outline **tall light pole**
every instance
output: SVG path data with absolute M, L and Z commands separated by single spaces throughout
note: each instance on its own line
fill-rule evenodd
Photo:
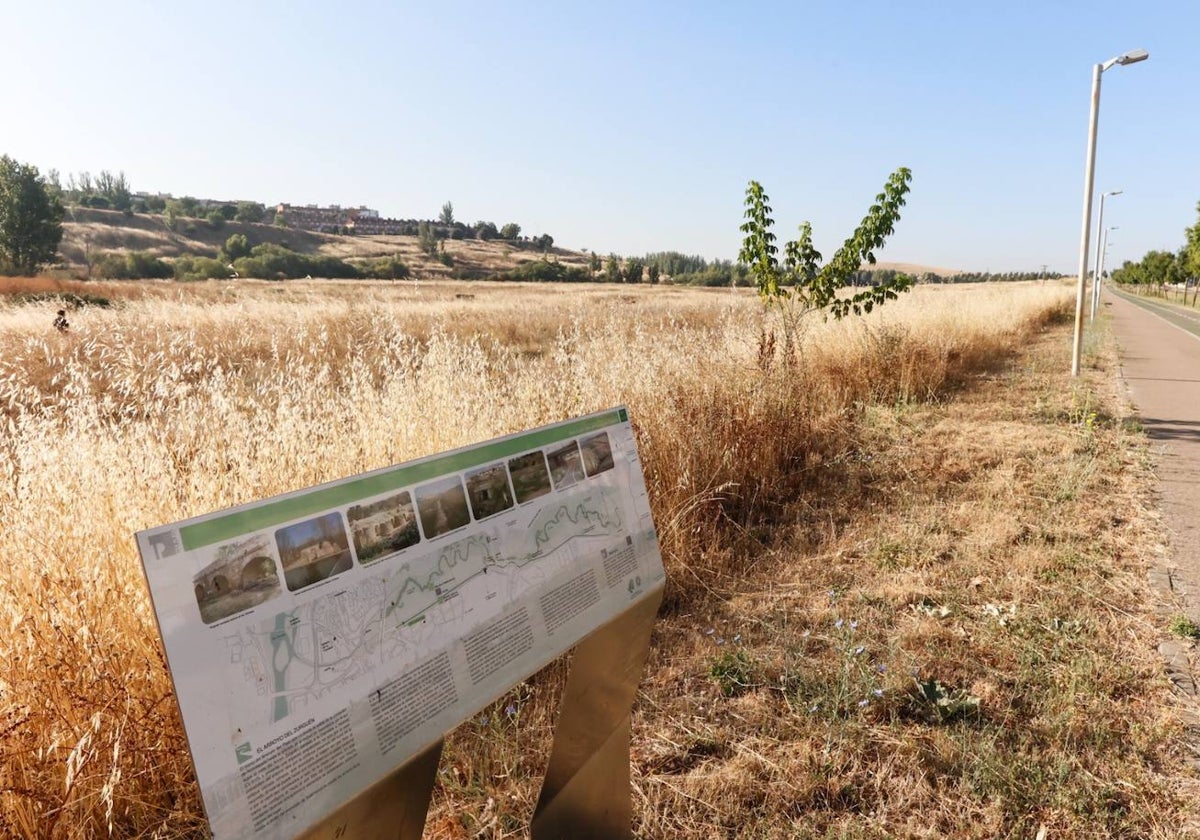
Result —
M 1097 264 L 1097 278 L 1094 283 L 1092 303 L 1091 318 L 1094 322 L 1097 313 L 1099 298 L 1103 276 L 1104 266 L 1106 261 L 1108 244 L 1107 236 L 1109 231 L 1119 229 L 1119 226 L 1112 226 L 1104 230 Z
M 1072 376 L 1079 376 L 1082 345 L 1083 315 L 1093 192 L 1095 154 L 1102 73 L 1116 64 L 1125 65 L 1143 61 L 1150 56 L 1145 49 L 1137 49 L 1112 58 L 1101 64 L 1094 64 L 1088 141 L 1085 168 L 1085 178 L 1080 253 L 1072 360 Z
M 1099 267 L 1101 260 L 1101 250 L 1100 240 L 1103 229 L 1105 199 L 1109 196 L 1114 196 L 1122 194 L 1123 190 L 1109 191 L 1101 194 L 1100 205 L 1097 227 L 1097 246 L 1094 266 Z M 1095 296 L 1099 287 L 1101 279 L 1097 269 L 1093 268 L 1093 301 L 1091 309 L 1091 317 L 1094 321 L 1096 311 Z

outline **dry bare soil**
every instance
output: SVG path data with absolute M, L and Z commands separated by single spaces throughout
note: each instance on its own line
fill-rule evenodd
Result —
M 632 763 L 635 834 L 649 838 L 1194 837 L 1197 787 L 1179 704 L 1154 652 L 1168 625 L 1145 576 L 1161 545 L 1144 438 L 1115 395 L 1111 349 L 1100 339 L 1089 348 L 1086 378 L 1068 377 L 1070 288 L 1053 284 L 922 288 L 862 320 L 808 324 L 796 357 L 779 357 L 778 324 L 751 296 L 723 291 L 474 284 L 217 283 L 192 285 L 79 312 L 67 337 L 50 330 L 53 302 L 0 306 L 0 557 L 0 835 L 43 838 L 204 837 L 202 814 L 131 536 L 136 530 L 625 402 L 634 421 L 670 581 L 635 713 Z M 457 729 L 448 741 L 426 835 L 439 838 L 524 837 L 545 762 L 564 666 L 557 662 Z

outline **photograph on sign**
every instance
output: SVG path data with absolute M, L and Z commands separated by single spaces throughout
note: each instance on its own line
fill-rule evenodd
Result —
M 252 538 L 223 545 L 218 548 L 214 559 L 192 577 L 202 620 L 209 624 L 258 605 L 279 593 L 279 578 L 270 541 L 260 534 Z
M 329 514 L 290 525 L 275 532 L 275 539 L 284 570 L 284 576 L 288 589 L 294 591 L 322 581 L 331 576 L 349 570 L 351 566 L 349 545 L 339 512 Z
M 461 477 L 456 474 L 418 488 L 416 494 L 422 529 L 427 540 L 466 526 L 470 521 L 466 497 L 463 489 Z
M 447 732 L 588 635 L 662 587 L 663 568 L 628 412 L 618 408 L 142 532 L 138 543 L 213 837 L 294 838 L 434 744 Z
M 346 511 L 353 535 L 355 554 L 360 564 L 367 564 L 395 554 L 418 543 L 420 538 L 411 496 L 407 491 L 374 502 L 352 506 Z
M 584 478 L 581 458 L 577 441 L 572 440 L 566 445 L 550 450 L 547 454 L 551 475 L 555 489 L 561 489 L 574 484 Z
M 473 517 L 478 521 L 513 507 L 512 494 L 510 490 L 508 472 L 503 462 L 465 474 Z
M 508 464 L 514 490 L 519 504 L 524 504 L 551 492 L 550 478 L 544 453 L 540 450 L 510 460 Z

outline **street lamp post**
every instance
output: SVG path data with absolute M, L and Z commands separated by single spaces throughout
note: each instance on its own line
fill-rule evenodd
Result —
M 1119 229 L 1119 226 L 1112 226 L 1104 230 L 1097 265 L 1097 278 L 1094 284 L 1091 317 L 1093 321 L 1096 317 L 1101 286 L 1103 277 L 1104 265 L 1106 261 L 1108 244 L 1108 231 Z
M 1110 196 L 1114 196 L 1122 194 L 1122 189 L 1101 194 L 1100 206 L 1097 227 L 1097 248 L 1094 264 L 1097 268 L 1101 262 L 1101 257 L 1100 232 L 1103 228 L 1105 199 Z M 1094 320 L 1096 313 L 1096 298 L 1101 280 L 1101 277 L 1097 269 L 1093 269 L 1093 292 L 1091 312 L 1091 319 Z
M 1101 74 L 1115 64 L 1126 65 L 1146 60 L 1150 54 L 1142 48 L 1116 56 L 1101 64 L 1094 65 L 1088 140 L 1085 167 L 1085 178 L 1079 265 L 1072 359 L 1072 376 L 1079 376 L 1082 345 L 1083 315 L 1093 192 L 1095 155 L 1100 95 Z

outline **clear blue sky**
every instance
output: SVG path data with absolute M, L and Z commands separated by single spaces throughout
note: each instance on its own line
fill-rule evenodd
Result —
M 850 231 L 894 168 L 907 165 L 915 173 L 909 204 L 881 259 L 976 270 L 1076 270 L 1092 64 L 1133 48 L 1149 49 L 1151 60 L 1104 73 L 1096 188 L 1126 192 L 1108 202 L 1106 222 L 1116 226 L 1109 262 L 1180 245 L 1200 199 L 1200 110 L 1196 109 L 1198 2 L 781 2 L 777 3 L 285 2 L 5 2 L 2 10 L 0 151 L 46 170 L 124 170 L 134 189 L 267 202 L 364 204 L 399 217 L 433 217 L 448 199 L 461 220 L 518 221 L 526 233 L 550 232 L 562 246 L 625 254 L 671 249 L 713 257 L 736 257 L 745 184 L 759 179 L 772 198 L 779 233 L 790 239 L 798 222 L 812 220 L 817 247 L 829 255 Z

